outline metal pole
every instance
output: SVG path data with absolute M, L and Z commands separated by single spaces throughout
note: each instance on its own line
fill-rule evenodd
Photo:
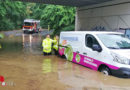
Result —
M 50 25 L 48 25 L 48 31 L 50 31 Z

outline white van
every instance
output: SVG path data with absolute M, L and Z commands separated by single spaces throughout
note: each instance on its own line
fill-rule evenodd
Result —
M 67 32 L 61 32 L 60 35 L 59 48 L 59 52 L 60 56 L 65 56 L 67 60 L 71 61 L 78 64 L 85 66 L 94 70 L 99 71 L 103 73 L 108 75 L 112 75 L 120 77 L 130 77 L 130 40 L 127 38 L 126 38 L 124 34 L 117 32 L 106 32 L 88 31 L 69 31 Z

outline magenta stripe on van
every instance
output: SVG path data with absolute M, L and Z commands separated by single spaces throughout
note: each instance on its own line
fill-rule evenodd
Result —
M 90 68 L 94 70 L 98 70 L 98 67 L 103 64 L 107 66 L 111 69 L 112 69 L 116 70 L 120 68 L 115 66 L 114 66 L 100 61 L 86 56 L 79 54 L 80 56 L 80 62 L 77 62 L 76 59 L 76 55 L 78 54 L 74 52 L 73 54 L 74 56 L 72 62 L 74 62 L 82 65 Z
M 59 52 L 60 56 L 64 55 L 64 50 L 66 49 L 62 48 L 59 48 Z
M 110 69 L 117 70 L 120 68 L 115 66 L 114 66 L 100 61 L 86 56 L 79 54 L 80 58 L 80 59 L 79 63 L 76 59 L 76 57 L 77 53 L 75 52 L 73 52 L 73 58 L 72 62 L 82 65 L 97 71 L 100 65 L 104 64 L 105 65 L 109 67 Z M 59 51 L 59 53 L 61 56 L 64 55 L 64 48 L 60 48 Z

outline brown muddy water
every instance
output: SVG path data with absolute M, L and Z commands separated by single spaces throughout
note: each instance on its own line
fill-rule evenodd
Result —
M 27 34 L 21 34 L 23 35 L 13 36 L 15 35 L 10 35 L 6 37 L 2 40 L 0 40 L 0 42 L 2 45 L 2 49 L 0 49 L 0 75 L 4 76 L 6 84 L 6 86 L 2 86 L 0 83 L 0 90 L 130 90 L 130 79 L 124 79 L 111 76 L 106 76 L 100 73 L 87 68 L 80 65 L 75 64 L 64 59 L 53 55 L 49 56 L 43 56 L 42 54 L 41 43 L 42 39 L 41 35 L 35 34 L 31 35 Z

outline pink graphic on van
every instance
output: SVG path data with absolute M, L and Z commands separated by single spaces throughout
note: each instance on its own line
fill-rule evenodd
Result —
M 73 58 L 72 62 L 78 63 L 79 64 L 90 68 L 97 71 L 99 67 L 99 66 L 103 64 L 107 66 L 111 69 L 112 69 L 116 70 L 120 68 L 115 66 L 114 66 L 100 61 L 87 56 L 86 56 L 79 54 L 81 58 L 80 62 L 79 63 L 77 62 L 75 56 L 76 58 L 77 53 L 76 52 L 72 53 L 74 54 L 74 58 Z
M 82 65 L 97 71 L 100 65 L 103 65 L 101 64 L 108 66 L 110 69 L 117 70 L 120 68 L 118 67 L 117 67 L 113 65 L 108 64 L 104 62 L 102 62 L 93 58 L 89 57 L 84 55 L 78 54 L 79 55 L 76 59 L 77 53 L 75 52 L 73 52 L 73 57 L 72 62 Z M 60 47 L 59 49 L 59 53 L 61 56 L 64 55 L 64 51 L 65 49 Z M 77 60 L 77 58 L 78 58 L 78 59 Z
M 62 47 L 59 47 L 59 53 L 61 56 L 64 55 L 64 50 L 66 50 Z

